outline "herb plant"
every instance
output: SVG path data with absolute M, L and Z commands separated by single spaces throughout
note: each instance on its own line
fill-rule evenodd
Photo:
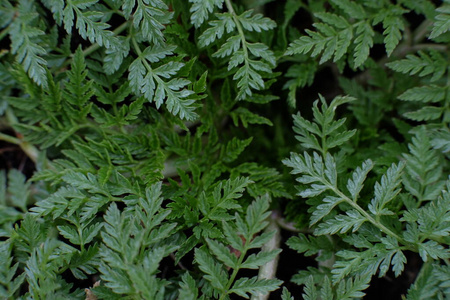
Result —
M 281 299 L 358 299 L 365 296 L 392 299 L 448 299 L 450 292 L 450 186 L 449 167 L 450 145 L 450 1 L 278 0 L 8 0 L 0 2 L 0 147 L 2 170 L 0 174 L 0 296 L 5 299 Z M 389 282 L 393 288 L 377 291 L 375 286 Z

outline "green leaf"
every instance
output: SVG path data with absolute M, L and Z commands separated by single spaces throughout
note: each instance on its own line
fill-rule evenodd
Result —
M 370 212 L 377 216 L 384 215 L 390 215 L 395 214 L 391 211 L 385 207 L 388 203 L 394 200 L 397 195 L 400 191 L 401 177 L 404 166 L 403 162 L 396 165 L 394 163 L 386 172 L 382 177 L 381 182 L 376 182 L 374 187 L 375 191 L 375 197 L 371 201 L 368 207 Z
M 416 111 L 411 112 L 407 112 L 403 115 L 408 118 L 415 121 L 422 121 L 426 120 L 426 121 L 439 119 L 445 111 L 444 112 L 444 107 L 429 106 L 425 106 Z
M 21 1 L 18 6 L 13 21 L 9 26 L 9 33 L 11 41 L 11 52 L 16 55 L 16 61 L 21 64 L 24 70 L 32 80 L 42 87 L 47 87 L 47 81 L 46 70 L 47 62 L 43 57 L 48 53 L 42 45 L 42 40 L 46 33 L 38 27 L 37 21 L 39 16 L 36 10 L 34 3 L 30 1 Z
M 416 87 L 409 89 L 397 97 L 401 100 L 422 102 L 425 103 L 436 103 L 444 100 L 447 92 L 448 94 L 448 88 L 435 85 L 425 85 L 427 86 Z
M 294 299 L 291 294 L 286 287 L 283 287 L 283 291 L 281 296 L 281 300 L 294 300 Z
M 84 1 L 71 2 L 67 2 L 63 12 L 64 16 L 63 20 L 65 30 L 70 34 L 73 26 L 75 14 L 76 16 L 76 20 L 75 25 L 80 35 L 83 39 L 87 39 L 92 43 L 96 43 L 107 48 L 112 48 L 117 49 L 122 47 L 119 39 L 114 34 L 112 31 L 107 30 L 110 26 L 110 25 L 101 21 L 102 13 L 98 11 L 95 11 L 91 6 L 97 1 L 83 0 Z
M 26 179 L 22 172 L 15 169 L 13 169 L 8 172 L 8 186 L 7 191 L 12 205 L 20 208 L 23 212 L 27 212 L 27 204 L 30 192 L 30 183 L 26 183 Z
M 366 18 L 366 13 L 364 9 L 360 4 L 353 2 L 349 0 L 332 0 L 331 2 L 337 6 L 344 11 L 347 15 L 357 19 L 362 19 Z
M 448 62 L 441 54 L 433 50 L 427 51 L 429 52 L 419 51 L 417 55 L 408 54 L 405 59 L 399 60 L 385 64 L 390 68 L 394 70 L 405 74 L 414 75 L 416 74 L 421 77 L 432 75 L 431 81 L 436 81 L 440 79 L 445 74 Z
M 327 196 L 322 200 L 324 202 L 323 203 L 317 206 L 314 211 L 310 219 L 310 227 L 318 222 L 324 217 L 329 214 L 334 207 L 340 203 L 344 201 L 345 200 L 339 197 Z
M 348 299 L 348 300 L 356 298 L 361 298 L 366 294 L 362 291 L 368 288 L 371 277 L 366 275 L 361 275 L 363 276 L 358 276 L 353 279 L 351 278 L 340 282 L 337 289 L 336 294 L 339 295 L 340 299 Z
M 216 256 L 218 260 L 222 261 L 227 267 L 233 268 L 233 269 L 237 267 L 237 257 L 233 254 L 231 252 L 225 245 L 216 241 L 210 239 L 206 239 L 208 246 L 212 253 Z
M 316 236 L 318 237 L 311 236 L 307 237 L 305 234 L 300 234 L 296 237 L 291 237 L 286 243 L 290 248 L 300 253 L 304 253 L 305 256 L 311 256 L 320 253 L 320 255 L 317 259 L 323 260 L 331 256 L 334 251 L 334 247 L 330 240 L 325 236 Z
M 182 281 L 180 282 L 179 297 L 181 299 L 191 300 L 195 300 L 198 299 L 198 291 L 197 284 L 196 282 L 188 272 L 185 272 L 182 277 Z
M 397 16 L 390 15 L 384 18 L 383 23 L 384 30 L 383 34 L 385 35 L 384 41 L 386 48 L 387 55 L 390 56 L 398 44 L 402 36 L 401 31 L 403 31 L 405 26 L 402 19 Z
M 210 27 L 201 34 L 199 38 L 199 43 L 201 47 L 205 47 L 213 43 L 216 39 L 220 39 L 226 31 L 226 33 L 230 33 L 234 30 L 236 26 L 232 18 L 232 15 L 228 13 L 224 13 L 220 14 L 215 14 L 218 20 L 210 21 L 209 23 Z
M 282 250 L 280 249 L 275 249 L 277 250 L 259 252 L 258 254 L 252 254 L 247 258 L 244 260 L 241 266 L 242 269 L 257 269 L 267 263 L 273 260 Z
M 277 289 L 281 285 L 282 281 L 275 279 L 261 279 L 259 280 L 255 277 L 251 278 L 247 278 L 243 277 L 238 279 L 233 285 L 229 292 L 230 293 L 234 293 L 238 295 L 247 299 L 249 298 L 248 294 L 257 296 L 255 295 L 267 294 L 267 293 Z
M 83 53 L 80 46 L 75 52 L 71 66 L 71 70 L 67 73 L 69 80 L 66 85 L 66 89 L 64 91 L 64 98 L 71 104 L 79 107 L 80 108 L 84 107 L 89 100 L 93 94 L 92 85 L 92 81 L 86 81 L 86 79 L 88 72 L 86 69 L 86 65 Z
M 270 19 L 260 14 L 254 14 L 254 10 L 248 10 L 243 13 L 237 17 L 243 28 L 248 31 L 254 31 L 258 32 L 267 31 L 272 29 L 276 27 L 276 23 Z
M 222 266 L 216 263 L 213 258 L 203 247 L 199 249 L 195 249 L 195 260 L 199 265 L 200 270 L 206 274 L 204 278 L 210 282 L 212 286 L 220 291 L 225 291 L 225 285 L 228 280 L 228 276 L 222 267 Z
M 233 119 L 233 123 L 237 126 L 239 125 L 240 120 L 245 129 L 246 128 L 247 128 L 249 124 L 261 124 L 272 126 L 273 124 L 270 120 L 266 118 L 256 114 L 243 107 L 239 107 L 230 113 L 231 118 Z
M 448 259 L 450 256 L 450 251 L 442 246 L 443 245 L 439 244 L 435 241 L 431 240 L 421 244 L 419 244 L 419 253 L 423 261 L 425 262 L 427 261 L 429 257 L 436 260 L 437 259 Z
M 223 2 L 223 0 L 189 0 L 190 3 L 193 3 L 190 9 L 191 15 L 191 20 L 195 27 L 197 28 L 201 26 L 207 19 L 208 21 L 209 16 L 213 11 L 215 7 L 222 8 Z
M 221 158 L 224 162 L 228 163 L 232 162 L 237 159 L 237 158 L 245 149 L 251 142 L 253 138 L 251 138 L 244 140 L 240 140 L 235 137 L 230 141 L 229 141 L 225 147 L 221 149 Z
M 271 214 L 268 210 L 271 198 L 266 194 L 265 196 L 259 197 L 248 206 L 246 213 L 245 219 L 246 223 L 245 230 L 243 230 L 243 225 L 240 229 L 245 239 L 251 240 L 255 234 L 264 229 L 268 224 L 268 222 L 264 220 Z
M 412 144 L 408 144 L 410 154 L 404 154 L 404 158 L 406 159 L 405 173 L 403 177 L 403 183 L 407 191 L 409 192 L 419 200 L 419 203 L 425 200 L 435 200 L 439 195 L 443 189 L 444 182 L 439 180 L 442 178 L 442 166 L 440 162 L 438 152 L 432 148 L 427 132 L 424 128 L 421 128 L 412 139 Z
M 314 280 L 312 276 L 310 276 L 306 282 L 305 285 L 304 289 L 304 293 L 302 295 L 304 300 L 315 300 L 319 298 L 318 292 L 314 283 Z
M 450 29 L 450 5 L 447 3 L 443 3 L 441 7 L 437 8 L 436 11 L 438 13 L 435 17 L 435 21 L 433 25 L 433 28 L 429 36 L 430 39 L 433 39 L 449 31 Z
M 347 188 L 351 195 L 354 202 L 356 202 L 357 198 L 363 187 L 363 184 L 367 176 L 367 175 L 373 167 L 373 162 L 369 159 L 364 162 L 363 163 L 361 167 L 357 167 L 353 173 L 352 178 L 348 180 L 347 184 Z
M 189 80 L 181 78 L 173 78 L 184 64 L 172 61 L 162 65 L 154 69 L 150 66 L 149 62 L 158 62 L 167 56 L 172 54 L 176 46 L 156 46 L 154 47 L 147 47 L 142 56 L 133 61 L 130 65 L 128 78 L 130 82 L 131 87 L 136 94 L 142 95 L 150 102 L 155 102 L 158 109 L 164 102 L 169 111 L 174 115 L 179 115 L 181 119 L 194 120 L 198 115 L 194 112 L 195 108 L 194 104 L 195 100 L 189 98 L 194 92 L 185 88 L 190 84 Z M 166 81 L 162 78 L 169 79 Z
M 143 2 L 139 1 L 139 4 L 135 6 L 135 0 L 127 0 L 121 5 L 124 9 L 126 18 L 131 19 L 130 11 L 133 7 L 135 9 L 132 15 L 132 20 L 134 28 L 138 31 L 140 36 L 147 40 L 151 43 L 157 45 L 164 44 L 165 39 L 163 32 L 165 25 L 169 24 L 174 13 L 169 12 L 169 8 L 163 1 L 159 0 L 145 1 Z
M 315 234 L 320 235 L 326 234 L 345 233 L 351 229 L 352 229 L 352 233 L 353 232 L 357 231 L 362 224 L 368 220 L 355 210 L 348 210 L 345 215 L 338 215 L 331 219 L 319 224 L 316 230 L 315 229 Z
M 373 38 L 375 34 L 371 26 L 368 22 L 364 22 L 359 24 L 356 28 L 356 34 L 357 36 L 354 41 L 355 46 L 354 59 L 355 68 L 362 66 L 369 56 L 370 50 L 373 46 Z

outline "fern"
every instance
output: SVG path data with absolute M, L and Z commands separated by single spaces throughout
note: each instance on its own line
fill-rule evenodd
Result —
M 9 25 L 8 30 L 11 37 L 18 37 L 16 38 L 12 38 L 11 50 L 13 54 L 16 54 L 16 61 L 22 65 L 25 71 L 37 84 L 45 87 L 47 86 L 46 73 L 46 68 L 47 62 L 44 57 L 48 52 L 39 43 L 45 33 L 41 28 L 40 30 L 37 20 L 38 16 L 35 5 L 32 1 L 21 1 L 13 12 L 18 15 Z
M 386 297 L 383 292 L 403 286 L 404 295 L 388 295 L 408 299 L 444 299 L 449 293 L 449 150 L 449 2 L 402 0 L 398 1 L 334 0 L 330 1 L 214 0 L 80 0 L 0 1 L 0 169 L 0 297 L 7 299 L 259 299 L 353 299 Z
M 447 70 L 448 63 L 444 57 L 439 52 L 431 51 L 428 53 L 419 51 L 418 56 L 410 55 L 405 59 L 388 64 L 388 66 L 396 71 L 413 75 L 417 74 L 421 77 L 431 77 L 430 81 L 434 82 L 439 80 L 444 76 L 448 77 Z M 430 102 L 440 102 L 445 103 L 446 101 L 447 86 L 438 86 L 433 84 L 407 89 L 403 94 L 399 95 L 399 99 L 408 101 L 429 103 Z M 445 118 L 448 109 L 447 104 L 439 107 L 428 105 L 422 107 L 416 111 L 406 112 L 405 116 L 413 120 L 421 121 L 424 120 L 436 120 L 440 118 Z M 424 92 L 428 93 L 426 96 Z
M 372 161 L 368 160 L 355 170 L 346 185 L 351 197 L 340 186 L 334 156 L 322 150 L 315 138 L 316 143 L 303 143 L 307 148 L 322 151 L 322 156 L 315 152 L 312 157 L 306 151 L 303 155 L 291 152 L 291 157 L 282 162 L 293 169 L 292 173 L 301 175 L 297 181 L 308 187 L 300 189 L 298 195 L 305 198 L 319 197 L 314 203 L 310 226 L 317 225 L 314 234 L 320 237 L 308 239 L 304 234 L 295 239 L 291 239 L 289 245 L 296 250 L 311 255 L 328 248 L 326 240 L 319 238 L 323 235 L 348 234 L 344 241 L 360 250 L 356 252 L 352 250 L 341 250 L 336 253 L 337 259 L 331 271 L 333 284 L 337 286 L 339 297 L 360 297 L 364 295 L 360 291 L 366 288 L 371 275 L 378 273 L 380 277 L 386 274 L 391 264 L 395 275 L 399 276 L 404 269 L 406 258 L 402 251 L 403 247 L 418 252 L 424 261 L 431 259 L 448 259 L 449 253 L 435 241 L 440 239 L 439 234 L 432 237 L 438 223 L 417 224 L 418 214 L 410 215 L 415 209 L 405 212 L 401 222 L 408 222 L 403 236 L 399 235 L 394 228 L 384 223 L 391 216 L 395 217 L 395 213 L 388 207 L 393 207 L 391 202 L 399 201 L 399 196 L 404 164 L 392 165 L 374 186 L 374 196 L 365 209 L 361 202 L 361 192 L 369 172 L 373 167 Z M 302 118 L 302 127 L 300 142 L 304 141 L 307 135 L 310 142 L 315 134 L 320 134 L 317 124 L 323 128 L 332 121 L 336 124 L 342 124 L 344 120 L 335 121 L 324 117 L 318 113 L 317 105 L 313 108 L 316 125 Z M 424 141 L 423 150 L 418 149 L 417 139 L 415 147 L 410 148 L 411 152 L 423 158 L 430 145 Z M 314 281 L 306 280 L 307 298 L 317 293 L 312 286 Z M 322 290 L 325 296 L 329 288 L 322 282 Z M 421 212 L 432 208 L 428 205 L 416 210 Z M 420 206 L 423 197 L 414 191 L 419 198 L 416 205 Z M 435 213 L 436 220 L 441 220 L 442 213 Z M 329 136 L 323 130 L 322 142 Z M 412 164 L 407 169 L 408 174 L 413 173 Z M 411 191 L 411 183 L 407 181 L 406 186 Z M 322 112 L 328 105 L 322 103 Z M 404 155 L 412 161 L 413 155 Z M 413 205 L 411 201 L 405 202 L 408 206 Z M 425 139 L 423 129 L 420 138 Z M 425 176 L 416 172 L 413 176 Z M 431 241 L 424 242 L 426 235 Z M 419 168 L 426 172 L 425 165 Z M 424 227 L 429 229 L 425 234 Z M 329 294 L 328 299 L 334 299 Z M 349 275 L 353 278 L 346 280 Z M 345 213 L 339 212 L 342 208 Z
M 208 22 L 212 26 L 204 31 L 199 38 L 199 44 L 203 47 L 207 47 L 217 40 L 222 38 L 224 34 L 236 34 L 229 37 L 212 56 L 221 58 L 230 57 L 228 64 L 228 71 L 236 70 L 232 80 L 237 81 L 237 88 L 238 90 L 237 99 L 242 100 L 253 95 L 252 90 L 262 90 L 266 88 L 264 82 L 262 73 L 271 73 L 276 64 L 274 53 L 267 46 L 262 43 L 251 43 L 246 39 L 245 32 L 260 32 L 267 31 L 274 28 L 276 24 L 271 20 L 259 14 L 255 14 L 250 10 L 238 15 L 233 8 L 231 1 L 227 0 L 225 2 L 228 13 L 217 14 L 217 20 Z M 197 11 L 201 9 L 205 11 L 210 10 L 209 2 L 205 1 L 200 8 L 198 2 L 191 10 Z M 191 18 L 196 25 L 205 19 L 193 14 Z
M 441 7 L 437 8 L 436 10 L 439 14 L 435 16 L 435 21 L 433 25 L 433 28 L 431 32 L 429 38 L 433 39 L 449 31 L 450 27 L 450 6 L 448 2 L 449 1 L 444 1 L 444 2 Z
M 369 56 L 369 51 L 373 47 L 375 33 L 372 26 L 377 24 L 382 23 L 384 29 L 383 34 L 387 55 L 390 56 L 400 41 L 402 36 L 401 32 L 405 28 L 401 16 L 408 11 L 399 6 L 395 6 L 391 4 L 384 4 L 388 7 L 385 7 L 381 4 L 367 5 L 367 8 L 357 2 L 345 1 L 332 1 L 338 11 L 341 10 L 345 16 L 354 18 L 355 22 L 349 23 L 346 18 L 334 13 L 326 12 L 319 12 L 314 15 L 322 22 L 313 23 L 317 31 L 306 30 L 307 35 L 301 37 L 290 44 L 285 55 L 304 54 L 308 54 L 312 57 L 321 56 L 319 63 L 321 64 L 331 59 L 336 62 L 344 58 L 344 54 L 353 53 L 352 58 L 352 67 L 357 68 L 363 66 Z
M 240 269 L 254 269 L 273 259 L 280 251 L 262 252 L 246 257 L 246 253 L 253 248 L 259 248 L 270 238 L 273 233 L 260 235 L 255 237 L 268 223 L 264 221 L 268 214 L 266 211 L 268 209 L 269 199 L 265 196 L 254 201 L 248 208 L 244 220 L 237 214 L 234 224 L 229 224 L 225 222 L 222 225 L 224 232 L 226 242 L 230 244 L 239 254 L 235 256 L 225 245 L 211 240 L 207 240 L 208 248 L 211 254 L 205 249 L 196 249 L 195 258 L 201 270 L 206 274 L 205 278 L 212 287 L 213 295 L 221 297 L 218 299 L 228 299 L 230 294 L 236 294 L 247 298 L 249 293 L 251 295 L 264 294 L 277 288 L 280 283 L 278 280 L 256 279 L 258 277 L 248 278 L 243 277 L 235 281 L 235 277 Z M 225 272 L 223 265 L 228 267 L 233 270 L 232 274 L 228 277 Z M 217 259 L 220 263 L 216 262 Z

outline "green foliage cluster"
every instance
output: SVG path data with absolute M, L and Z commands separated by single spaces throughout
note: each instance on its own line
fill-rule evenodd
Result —
M 270 296 L 282 299 L 361 299 L 377 277 L 399 282 L 412 261 L 418 269 L 402 294 L 403 299 L 448 299 L 450 276 L 450 1 L 292 0 L 9 0 L 0 2 L 0 142 L 23 150 L 33 172 L 21 172 L 23 164 L 0 171 L 0 296 L 5 299 L 266 299 Z M 298 263 L 298 272 L 285 279 L 282 261 L 286 246 L 299 253 L 295 258 L 287 257 L 291 268 Z M 300 270 L 304 256 L 311 256 L 316 262 Z

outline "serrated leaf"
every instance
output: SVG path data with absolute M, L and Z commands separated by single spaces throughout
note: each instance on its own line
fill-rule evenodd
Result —
M 344 201 L 345 200 L 339 197 L 327 196 L 322 200 L 324 202 L 322 203 L 316 207 L 310 219 L 310 227 L 318 222 L 324 217 L 330 213 L 330 212 L 335 206 Z
M 319 224 L 316 230 L 315 229 L 315 234 L 320 235 L 326 234 L 345 233 L 351 229 L 353 232 L 357 231 L 362 224 L 368 220 L 358 212 L 354 210 L 346 211 L 346 215 L 338 215 L 331 219 Z
M 404 30 L 404 24 L 402 19 L 397 16 L 390 15 L 383 19 L 383 24 L 384 30 L 383 34 L 385 35 L 384 41 L 386 48 L 387 55 L 390 56 L 398 44 L 402 36 L 401 31 Z
M 217 39 L 221 38 L 225 32 L 228 33 L 232 32 L 236 26 L 232 18 L 232 15 L 228 13 L 224 13 L 220 14 L 216 14 L 217 20 L 209 22 L 210 27 L 201 34 L 199 38 L 199 42 L 200 46 L 205 47 L 211 44 Z
M 263 279 L 259 280 L 255 277 L 251 278 L 247 278 L 243 277 L 235 281 L 229 292 L 230 293 L 234 293 L 238 295 L 247 299 L 249 298 L 248 294 L 251 295 L 263 295 L 275 290 L 281 285 L 282 281 L 275 279 Z
M 218 260 L 222 261 L 227 267 L 233 268 L 233 269 L 237 267 L 237 262 L 238 260 L 236 256 L 224 245 L 214 240 L 208 239 L 206 239 L 208 246 L 212 253 L 216 256 Z
M 196 28 L 200 27 L 209 17 L 215 7 L 221 8 L 223 4 L 223 0 L 189 0 L 189 2 L 193 3 L 190 9 L 191 15 L 191 20 L 193 24 L 194 24 Z
M 253 10 L 248 10 L 237 17 L 243 28 L 248 31 L 257 31 L 255 32 L 267 31 L 276 27 L 276 23 L 270 19 L 266 17 L 265 17 L 261 14 L 255 14 L 254 15 Z
M 239 125 L 239 121 L 241 121 L 244 127 L 247 128 L 249 123 L 250 124 L 259 124 L 272 126 L 273 124 L 270 120 L 266 118 L 256 114 L 243 107 L 239 107 L 230 113 L 231 118 L 233 119 L 233 123 L 237 126 Z
M 419 244 L 419 253 L 423 261 L 425 262 L 427 261 L 429 257 L 436 260 L 437 259 L 448 259 L 450 256 L 450 251 L 442 246 L 442 245 L 437 243 L 436 241 L 431 240 L 424 243 Z
M 431 50 L 427 52 L 419 51 L 417 55 L 408 54 L 405 59 L 399 60 L 385 64 L 390 68 L 398 72 L 406 74 L 414 75 L 416 74 L 421 77 L 432 75 L 431 81 L 436 81 L 440 79 L 445 73 L 448 65 L 448 61 L 439 53 L 435 51 Z
M 304 253 L 304 255 L 309 256 L 315 255 L 321 252 L 320 257 L 321 259 L 327 257 L 326 252 L 334 248 L 333 244 L 331 242 L 328 237 L 322 236 L 316 236 L 318 237 L 311 236 L 307 237 L 305 234 L 300 234 L 296 237 L 291 237 L 286 243 L 290 248 L 300 253 Z
M 404 115 L 408 118 L 415 121 L 422 121 L 426 120 L 426 121 L 439 119 L 442 115 L 444 112 L 445 107 L 429 106 L 425 106 L 416 111 L 410 112 L 405 113 Z
M 180 299 L 193 300 L 199 299 L 198 298 L 198 291 L 197 284 L 196 282 L 188 272 L 187 272 L 182 276 L 182 280 L 180 283 L 179 295 Z
M 448 94 L 448 88 L 435 85 L 425 85 L 427 86 L 416 87 L 409 89 L 397 97 L 401 100 L 411 101 L 415 101 L 427 103 L 436 103 L 444 100 L 447 92 Z
M 358 19 L 362 19 L 366 18 L 366 13 L 363 7 L 358 3 L 353 2 L 349 0 L 332 0 L 331 2 L 338 6 L 341 9 L 349 16 Z
M 235 137 L 232 140 L 227 143 L 226 147 L 222 149 L 221 153 L 222 161 L 229 163 L 235 160 L 245 149 L 251 142 L 253 138 L 251 138 L 244 140 L 240 140 Z
M 355 62 L 355 68 L 357 68 L 364 64 L 369 56 L 370 50 L 373 45 L 373 38 L 375 34 L 371 25 L 367 22 L 365 22 L 356 27 L 356 33 L 357 37 L 355 38 L 354 43 L 356 44 L 355 49 L 354 56 Z
M 280 249 L 275 249 L 277 250 L 267 251 L 263 251 L 256 254 L 252 254 L 244 260 L 241 266 L 239 266 L 243 269 L 256 269 L 273 260 L 282 250 Z
M 304 289 L 304 293 L 302 295 L 304 300 L 314 300 L 318 299 L 319 295 L 315 285 L 314 282 L 314 280 L 312 276 L 310 276 L 306 281 Z
M 404 166 L 403 162 L 396 165 L 394 163 L 386 172 L 382 177 L 380 182 L 375 183 L 374 190 L 375 188 L 375 196 L 372 200 L 368 207 L 370 211 L 375 215 L 392 214 L 392 212 L 384 208 L 390 201 L 394 200 L 397 195 L 400 191 L 399 185 L 401 184 L 401 177 Z
M 228 280 L 228 276 L 222 267 L 214 261 L 210 254 L 204 249 L 200 248 L 201 249 L 195 249 L 195 260 L 199 265 L 200 270 L 206 274 L 205 279 L 209 281 L 213 287 L 221 291 L 225 290 L 225 285 Z
M 361 167 L 357 167 L 355 171 L 353 172 L 352 177 L 352 178 L 348 180 L 347 184 L 347 188 L 351 195 L 354 202 L 355 201 L 356 202 L 358 196 L 363 187 L 363 184 L 367 176 L 367 175 L 373 167 L 374 166 L 373 162 L 369 159 L 364 162 L 363 163 Z
M 440 7 L 435 10 L 439 13 L 435 17 L 435 21 L 433 25 L 433 28 L 430 34 L 429 39 L 433 39 L 449 31 L 450 29 L 450 5 L 446 3 L 445 3 Z

